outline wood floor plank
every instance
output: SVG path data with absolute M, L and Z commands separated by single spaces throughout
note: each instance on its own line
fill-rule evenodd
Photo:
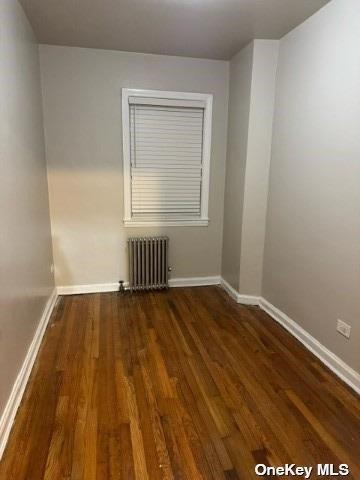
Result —
M 60 297 L 50 321 L 0 465 L 0 480 L 206 480 L 255 479 L 255 463 L 277 466 L 287 463 L 314 466 L 318 463 L 349 463 L 351 471 L 349 479 L 360 480 L 360 399 L 356 395 L 288 333 L 259 308 L 238 305 L 219 287 L 174 288 L 169 291 L 131 294 L 108 293 Z
M 134 463 L 135 476 L 136 480 L 148 480 L 149 477 L 146 462 L 143 434 L 140 423 L 138 409 L 136 399 L 135 388 L 133 382 L 132 377 L 126 378 L 126 391 L 128 403 L 130 423 L 131 445 Z

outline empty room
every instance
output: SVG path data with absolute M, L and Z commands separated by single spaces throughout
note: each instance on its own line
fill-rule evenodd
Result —
M 342 478 L 360 480 L 360 0 L 0 0 L 0 480 L 229 480 Z

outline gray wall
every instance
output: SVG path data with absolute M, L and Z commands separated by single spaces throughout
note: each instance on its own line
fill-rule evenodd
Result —
M 240 294 L 257 296 L 261 295 L 263 267 L 263 257 L 265 238 L 267 204 L 272 134 L 272 128 L 274 109 L 276 75 L 278 55 L 278 40 L 254 40 L 251 90 L 245 177 L 244 185 L 241 242 L 239 290 Z
M 360 372 L 360 269 L 360 60 L 360 2 L 356 0 L 334 0 L 280 41 L 280 49 L 274 128 L 264 267 L 263 296 L 297 322 L 312 335 L 356 370 Z M 337 317 L 352 325 L 351 339 L 347 340 L 335 331 Z
M 45 158 L 44 151 L 38 49 L 30 27 L 20 6 L 14 0 L 1 0 L 0 7 L 0 156 L 0 215 L 1 221 L 0 244 L 0 417 L 3 410 L 30 344 L 46 303 L 53 289 L 53 280 L 50 270 L 52 259 Z
M 239 280 L 242 224 L 245 172 L 247 156 L 247 147 L 249 124 L 250 102 L 254 44 L 253 41 L 230 60 L 230 74 L 228 132 L 224 210 L 222 263 L 222 276 L 235 290 L 239 290 Z
M 272 125 L 274 108 L 275 86 L 278 51 L 278 40 L 255 40 L 236 55 L 230 62 L 230 75 L 228 140 L 226 174 L 222 263 L 222 277 L 236 290 L 245 295 L 259 296 L 261 292 L 267 204 L 269 171 L 271 151 Z
M 226 146 L 228 92 L 228 62 L 118 52 L 66 47 L 40 46 L 51 218 L 54 243 L 54 256 L 56 271 L 56 284 L 62 285 L 93 284 L 115 282 L 120 278 L 127 278 L 126 239 L 130 235 L 168 234 L 171 240 L 171 263 L 173 267 L 173 277 L 185 277 L 219 275 L 221 267 L 222 233 Z M 123 228 L 121 87 L 214 93 L 209 217 L 209 227 L 181 227 Z

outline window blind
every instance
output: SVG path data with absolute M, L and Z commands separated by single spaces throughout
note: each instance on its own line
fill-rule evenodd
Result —
M 202 162 L 203 148 L 204 108 L 193 104 L 188 106 L 160 104 L 154 105 L 147 103 L 132 103 L 130 98 L 130 149 L 131 171 L 131 203 L 132 217 L 140 219 L 145 219 L 151 217 L 179 218 L 200 217 L 201 209 Z

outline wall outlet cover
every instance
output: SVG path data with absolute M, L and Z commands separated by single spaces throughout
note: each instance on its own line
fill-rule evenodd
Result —
M 337 328 L 336 328 L 338 332 L 347 338 L 350 338 L 351 328 L 351 326 L 347 324 L 343 321 L 339 319 L 337 321 Z

